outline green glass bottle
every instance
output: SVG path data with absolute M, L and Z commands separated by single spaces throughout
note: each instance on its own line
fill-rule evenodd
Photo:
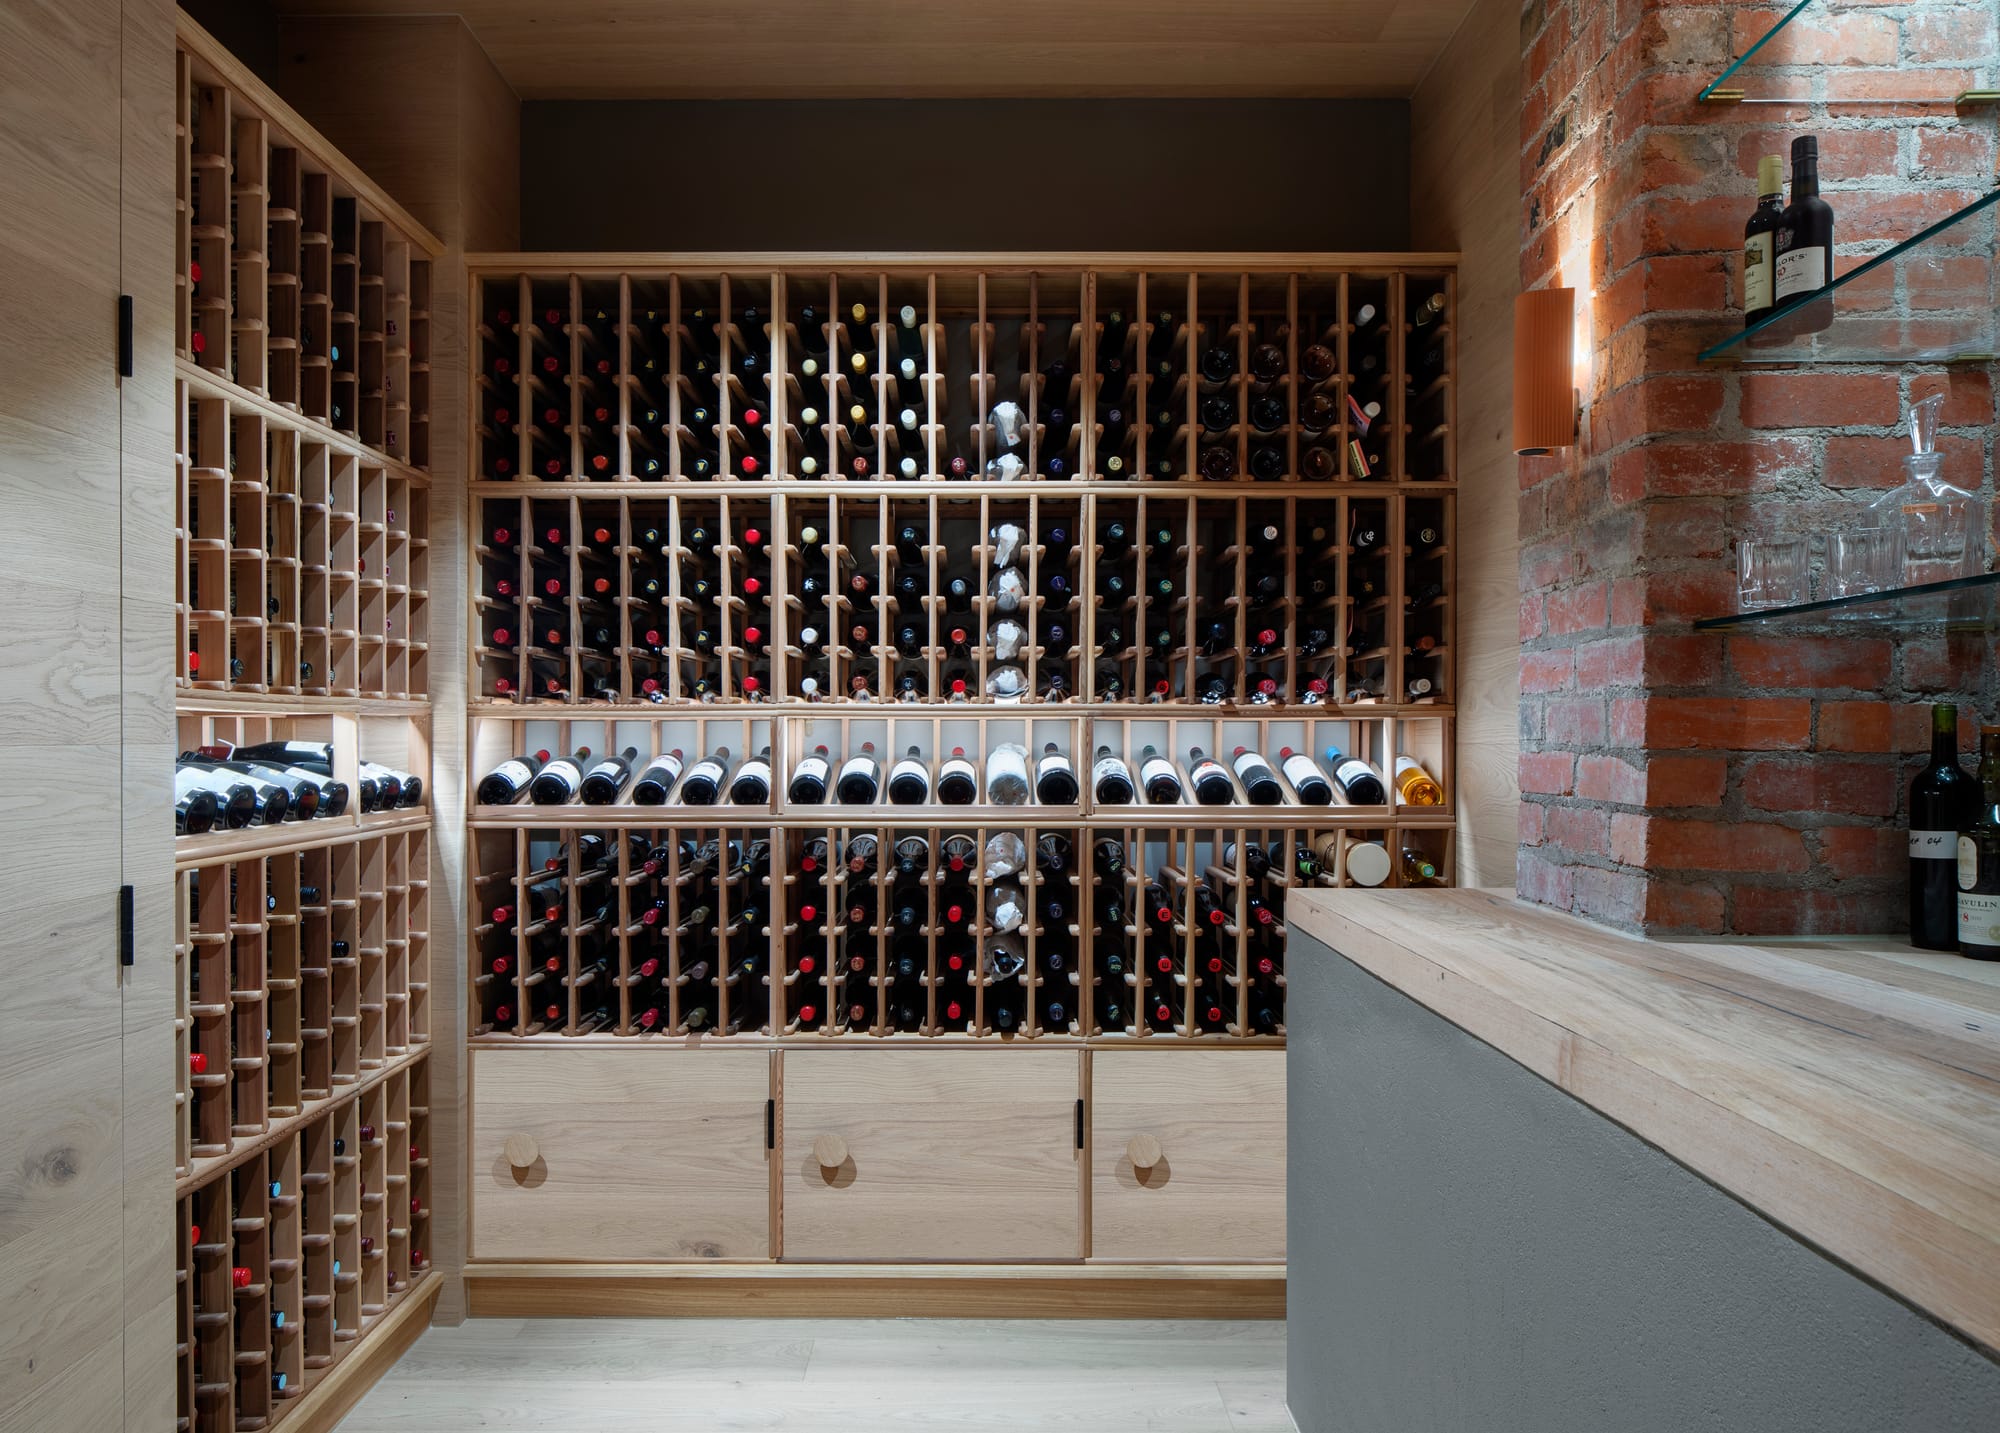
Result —
M 1980 727 L 1979 804 L 1970 825 L 1960 834 L 1957 844 L 1958 870 L 1958 948 L 1963 955 L 1976 959 L 2000 960 L 2000 726 Z

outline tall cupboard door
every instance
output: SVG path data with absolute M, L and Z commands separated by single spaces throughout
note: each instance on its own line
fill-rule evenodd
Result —
M 166 330 L 156 330 L 128 412 L 117 369 L 118 303 L 127 257 L 152 237 L 151 321 L 170 323 L 171 211 L 146 202 L 126 245 L 125 162 L 159 164 L 144 188 L 171 196 L 171 114 L 172 12 L 135 0 L 129 16 L 144 52 L 128 54 L 128 9 L 114 0 L 13 0 L 0 7 L 0 419 L 0 524 L 9 552 L 0 569 L 0 603 L 9 615 L 0 639 L 0 965 L 6 988 L 0 1018 L 0 1360 L 0 1427 L 11 1433 L 172 1425 L 170 1039 L 157 1015 L 166 1009 L 171 828 L 162 824 L 167 775 L 155 768 L 134 847 L 125 845 L 126 784 L 172 748 L 163 594 L 171 601 L 169 409 L 173 381 Z M 151 963 L 136 1010 L 157 1032 L 127 1048 L 118 888 L 145 885 L 146 928 L 134 954 Z M 128 1338 L 128 1279 L 158 1309 Z M 164 136 L 128 155 L 127 124 L 164 126 Z M 126 689 L 128 663 L 154 663 L 144 691 Z M 127 1126 L 130 1091 L 154 1095 Z M 128 1409 L 127 1382 L 148 1392 Z M 128 1186 L 128 1163 L 151 1176 Z M 142 573 L 151 592 L 126 591 Z M 128 620 L 144 630 L 128 647 Z

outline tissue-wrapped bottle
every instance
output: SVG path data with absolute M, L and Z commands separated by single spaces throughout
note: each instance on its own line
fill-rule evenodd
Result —
M 1945 481 L 1941 476 L 1941 457 L 1935 449 L 1943 394 L 1935 394 L 1914 404 L 1908 413 L 1913 452 L 1903 459 L 1908 481 L 1876 501 L 1870 508 L 1870 525 L 1900 530 L 1903 535 L 1903 583 L 1911 586 L 1978 574 L 1984 570 L 1984 516 L 1982 499 Z

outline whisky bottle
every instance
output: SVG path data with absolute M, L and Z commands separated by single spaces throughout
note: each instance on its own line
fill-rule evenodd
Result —
M 1979 776 L 1980 794 L 1976 815 L 1957 839 L 1957 887 L 1958 947 L 1961 953 L 1973 959 L 2000 960 L 2000 727 L 1981 726 Z

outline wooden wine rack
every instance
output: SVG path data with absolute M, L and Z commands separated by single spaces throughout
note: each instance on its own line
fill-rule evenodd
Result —
M 1106 1307 L 1155 1310 L 1171 1263 L 1179 1309 L 1273 1309 L 1282 1298 L 1283 898 L 1298 886 L 1297 845 L 1327 853 L 1316 883 L 1351 884 L 1354 842 L 1385 845 L 1399 886 L 1405 850 L 1450 880 L 1455 817 L 1454 278 L 1449 264 L 1261 258 L 493 256 L 469 261 L 479 315 L 471 453 L 467 916 L 474 1184 L 468 1281 L 475 1311 L 713 1309 L 727 1290 L 838 1285 L 846 1307 L 901 1313 L 939 1306 L 918 1281 L 870 1295 L 870 1263 L 993 1262 L 944 1274 L 960 1307 L 1055 1308 L 1094 1279 L 1129 1279 Z M 982 772 L 998 744 L 1069 752 L 1084 790 L 1069 806 L 915 805 L 796 805 L 785 792 L 795 762 L 822 743 L 836 762 L 870 741 L 885 770 L 914 745 L 932 776 L 956 747 Z M 772 758 L 768 801 L 555 806 L 476 804 L 477 779 L 510 755 L 577 750 Z M 1385 804 L 1307 806 L 1281 774 L 1279 801 L 1096 803 L 1087 772 L 1100 744 L 1132 762 L 1151 744 L 1186 772 L 1187 751 L 1342 749 L 1384 775 Z M 979 972 L 995 886 L 973 875 L 956 922 L 935 867 L 944 840 L 1022 835 L 1025 969 L 997 981 Z M 990 589 L 999 524 L 1021 526 L 1023 697 L 989 698 L 1000 605 Z M 973 1188 L 1017 1214 L 1003 1231 L 927 1239 L 922 1211 Z M 711 1160 L 698 1175 L 632 1148 L 635 1119 L 666 1145 L 698 1137 Z M 1406 805 L 1389 779 L 1397 756 L 1416 758 L 1444 789 L 1443 805 Z M 1027 414 L 1018 472 L 987 467 L 1005 448 L 988 415 L 1005 398 Z M 635 1178 L 672 1189 L 665 1221 L 615 1191 Z M 1052 832 L 1071 843 L 1063 870 L 1037 869 L 1036 840 Z M 1286 377 L 1251 380 L 1251 357 L 1265 343 L 1282 348 Z M 1317 341 L 1333 351 L 1332 375 L 1308 384 L 1300 354 Z M 874 869 L 856 876 L 840 858 L 860 836 L 878 844 Z M 1233 352 L 1226 381 L 1194 377 L 1214 344 Z M 928 845 L 922 868 L 899 873 L 895 847 L 913 835 Z M 727 853 L 762 842 L 769 871 L 737 870 Z M 805 419 L 861 398 L 863 426 Z M 1204 427 L 1203 398 L 1227 397 L 1237 421 Z M 1139 905 L 1152 885 L 1171 909 L 1157 929 Z M 1190 1014 L 1197 988 L 1219 992 L 1214 1022 Z M 1107 878 L 1092 852 L 1113 840 L 1124 867 Z M 1123 889 L 1120 919 L 1099 919 L 1106 883 Z M 825 841 L 832 887 L 801 859 Z M 1212 447 L 1231 475 L 1201 477 Z M 1272 914 L 1253 932 L 1250 894 Z
M 295 740 L 330 744 L 333 779 L 351 790 L 343 814 L 178 837 L 175 864 L 175 1158 L 179 1220 L 179 1427 L 205 1433 L 261 1429 L 311 1407 L 330 1421 L 358 1381 L 422 1330 L 442 1283 L 430 1260 L 431 849 L 431 801 L 363 813 L 357 773 L 365 760 L 430 779 L 429 618 L 431 264 L 443 247 L 183 13 L 178 18 L 178 353 L 175 367 L 176 701 L 179 749 Z
M 331 1377 L 370 1335 L 395 1326 L 399 1345 L 425 1323 L 440 1287 L 429 1253 L 431 1134 L 428 1066 L 422 1057 L 382 1072 L 259 1140 L 223 1172 L 182 1191 L 177 1222 L 178 1427 L 204 1433 L 269 1427 Z
M 421 469 L 429 466 L 431 263 L 443 246 L 185 14 L 178 16 L 178 349 L 184 362 L 387 459 Z

